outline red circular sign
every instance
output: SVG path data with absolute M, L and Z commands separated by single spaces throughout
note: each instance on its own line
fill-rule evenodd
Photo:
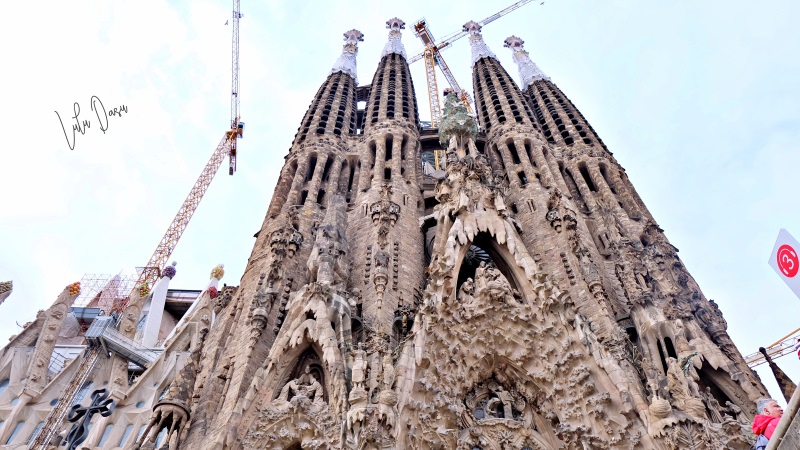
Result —
M 789 245 L 781 245 L 777 252 L 777 264 L 779 269 L 783 275 L 789 278 L 795 277 L 800 269 L 800 260 L 798 259 L 798 255 L 794 248 Z

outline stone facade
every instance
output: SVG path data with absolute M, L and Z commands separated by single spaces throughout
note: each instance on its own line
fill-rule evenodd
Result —
M 414 89 L 400 37 L 403 21 L 388 20 L 389 38 L 371 84 L 359 87 L 355 79 L 357 44 L 364 37 L 356 29 L 346 33 L 343 53 L 313 99 L 289 151 L 265 219 L 239 286 L 204 291 L 168 341 L 162 354 L 131 387 L 114 386 L 121 407 L 96 425 L 84 445 L 101 448 L 219 449 L 747 449 L 753 440 L 749 427 L 756 399 L 767 394 L 726 333 L 726 323 L 715 302 L 706 299 L 610 152 L 570 100 L 530 60 L 519 37 L 505 40 L 521 70 L 521 90 L 482 40 L 478 23 L 465 24 L 473 50 L 473 85 L 477 109 L 475 119 L 450 95 L 439 131 L 420 128 Z M 14 379 L 35 397 L 45 384 L 34 356 L 47 351 L 46 332 L 31 352 L 28 371 Z M 139 392 L 150 389 L 147 416 L 132 424 L 120 420 Z M 424 172 L 422 162 L 432 149 L 443 153 L 439 166 Z M 58 316 L 62 299 L 40 320 L 46 329 Z M 115 424 L 114 438 L 100 442 L 107 424 Z M 120 435 L 130 425 L 142 432 L 137 438 Z M 165 389 L 155 400 L 152 386 Z M 8 439 L 10 427 L 7 423 L 0 438 Z

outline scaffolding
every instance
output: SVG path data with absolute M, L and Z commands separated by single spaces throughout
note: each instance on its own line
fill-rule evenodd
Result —
M 126 337 L 115 330 L 116 322 L 113 316 L 105 316 L 96 318 L 86 332 L 86 338 L 89 346 L 100 346 L 107 355 L 112 352 L 139 366 L 143 369 L 158 358 L 159 353 L 151 350 Z
M 82 332 L 86 331 L 96 316 L 109 315 L 115 305 L 124 302 L 132 291 L 137 281 L 137 275 L 85 274 L 81 280 L 81 292 L 79 296 L 73 303 L 72 310 L 81 327 Z

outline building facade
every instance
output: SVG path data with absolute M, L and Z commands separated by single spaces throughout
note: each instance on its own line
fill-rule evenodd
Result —
M 360 31 L 347 31 L 343 51 L 312 100 L 292 144 L 239 287 L 218 288 L 213 281 L 165 336 L 161 352 L 129 383 L 130 357 L 104 358 L 87 378 L 107 387 L 118 404 L 110 416 L 97 418 L 83 445 L 90 448 L 247 449 L 747 449 L 755 400 L 768 394 L 726 333 L 726 323 L 715 303 L 706 299 L 603 141 L 564 93 L 533 63 L 518 36 L 504 41 L 520 71 L 518 86 L 485 42 L 475 21 L 464 25 L 471 43 L 475 116 L 451 94 L 438 130 L 422 127 L 401 35 L 404 23 L 396 18 L 388 21 L 389 36 L 371 83 L 359 87 L 355 74 Z M 4 349 L 0 361 L 0 411 L 4 416 L 0 438 L 10 448 L 22 448 L 48 414 L 50 400 L 74 380 L 80 357 L 54 375 L 40 365 L 54 349 L 48 330 L 58 330 L 76 293 L 68 288 L 55 304 Z M 136 343 L 145 339 L 135 325 L 159 288 L 135 294 L 116 329 Z

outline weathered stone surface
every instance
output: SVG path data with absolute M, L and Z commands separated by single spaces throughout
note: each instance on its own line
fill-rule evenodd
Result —
M 477 118 L 469 117 L 455 98 L 448 98 L 440 131 L 420 129 L 412 80 L 398 40 L 403 21 L 391 19 L 389 44 L 368 87 L 359 88 L 348 70 L 334 70 L 319 89 L 301 123 L 239 286 L 205 291 L 166 344 L 161 357 L 130 386 L 111 378 L 123 397 L 113 416 L 95 427 L 85 444 L 102 448 L 237 449 L 587 449 L 746 449 L 754 439 L 748 429 L 756 399 L 767 394 L 726 333 L 727 324 L 714 301 L 706 299 L 617 163 L 576 108 L 547 76 L 531 76 L 522 92 L 471 26 L 475 45 L 483 46 L 472 68 Z M 13 421 L 40 413 L 72 376 L 72 364 L 46 386 L 44 363 L 50 329 L 64 309 L 62 298 L 0 352 L 0 373 L 10 373 L 9 394 L 0 393 L 0 411 L 9 411 L 0 438 L 7 439 Z M 134 330 L 143 299 L 135 300 L 122 319 L 124 334 Z M 97 384 L 126 367 L 103 361 L 94 375 Z M 359 34 L 352 30 L 344 51 L 353 68 Z M 437 169 L 423 173 L 422 160 L 437 149 Z M 11 406 L 11 393 L 26 395 L 24 406 Z M 108 423 L 116 429 L 102 446 L 98 443 Z M 520 53 L 522 40 L 514 37 L 509 47 Z M 526 52 L 515 59 L 530 66 Z M 358 112 L 358 100 L 366 101 L 366 110 Z

